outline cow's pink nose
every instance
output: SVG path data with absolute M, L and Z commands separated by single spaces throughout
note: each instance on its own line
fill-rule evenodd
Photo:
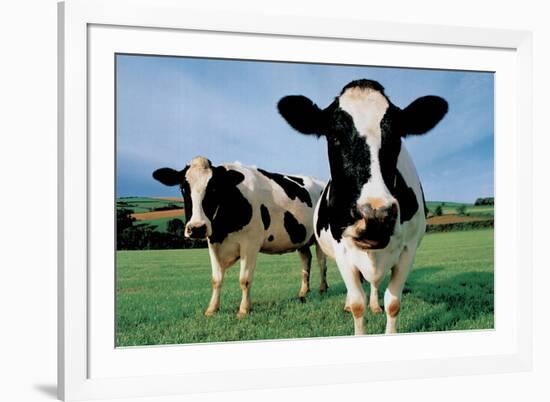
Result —
M 398 208 L 397 203 L 393 202 L 392 204 L 374 207 L 372 204 L 367 204 L 360 210 L 361 214 L 365 220 L 370 221 L 374 220 L 377 221 L 396 221 L 398 213 Z

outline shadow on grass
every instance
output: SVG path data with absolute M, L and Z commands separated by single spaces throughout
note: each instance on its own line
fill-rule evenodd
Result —
M 492 326 L 492 316 L 494 312 L 494 276 L 492 272 L 464 272 L 454 274 L 441 266 L 432 266 L 414 270 L 407 281 L 403 294 L 403 313 L 409 314 L 406 332 L 449 330 L 456 327 L 457 323 L 466 321 L 470 323 L 485 322 Z M 325 300 L 340 297 L 343 306 L 347 290 L 343 281 L 333 281 L 326 293 L 320 294 L 314 288 L 307 296 L 304 304 L 295 295 L 275 300 L 253 300 L 253 312 L 260 313 L 280 314 L 289 308 L 307 308 L 310 303 L 321 303 Z M 390 278 L 386 278 L 380 288 L 382 295 L 387 286 Z M 369 295 L 370 287 L 366 281 L 364 285 L 365 292 Z M 380 302 L 384 302 L 382 296 Z
M 431 277 L 435 274 L 437 274 L 445 270 L 445 268 L 440 266 L 429 266 L 431 267 L 427 267 L 418 269 L 413 269 L 408 278 L 407 283 L 409 283 L 412 281 L 421 281 Z
M 408 326 L 407 331 L 433 331 L 453 329 L 460 321 L 480 322 L 480 320 L 487 323 L 484 328 L 492 327 L 492 317 L 494 313 L 494 275 L 490 272 L 465 272 L 452 275 L 446 275 L 442 278 L 432 277 L 445 269 L 441 267 L 429 267 L 415 271 L 411 275 L 403 292 L 404 296 L 413 302 L 419 303 L 420 307 Z
M 324 297 L 328 297 L 336 295 L 341 295 L 345 296 L 347 292 L 346 286 L 342 280 L 339 280 L 339 281 L 331 283 L 329 287 L 325 293 L 319 296 Z

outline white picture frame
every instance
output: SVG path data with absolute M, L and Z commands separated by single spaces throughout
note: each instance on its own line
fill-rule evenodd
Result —
M 531 145 L 532 38 L 530 32 L 501 30 L 373 22 L 357 20 L 329 20 L 275 15 L 215 14 L 186 9 L 179 1 L 70 0 L 59 4 L 59 268 L 58 396 L 65 400 L 157 396 L 183 393 L 338 383 L 480 373 L 496 373 L 530 370 L 532 362 L 531 280 L 532 276 Z M 348 50 L 360 46 L 380 48 L 381 62 L 412 67 L 479 69 L 493 69 L 497 72 L 496 95 L 496 185 L 499 201 L 496 211 L 495 247 L 496 299 L 501 285 L 507 294 L 495 303 L 495 330 L 391 337 L 349 337 L 308 340 L 234 343 L 230 345 L 193 345 L 115 350 L 110 319 L 102 319 L 112 306 L 114 291 L 109 274 L 100 277 L 90 267 L 97 258 L 111 258 L 113 251 L 94 240 L 102 225 L 90 220 L 90 211 L 101 212 L 98 178 L 113 175 L 109 152 L 98 145 L 109 145 L 112 138 L 101 130 L 109 131 L 112 105 L 107 101 L 114 87 L 102 83 L 112 80 L 108 56 L 123 51 L 168 54 L 178 53 L 186 35 L 192 35 L 195 41 L 206 35 L 235 46 L 220 47 L 214 56 L 266 59 L 272 57 L 297 61 L 319 61 L 314 50 L 299 52 L 304 40 L 312 46 L 333 46 L 332 59 L 325 57 L 324 61 L 347 63 L 362 62 Z M 269 42 L 269 49 L 285 48 L 282 55 L 263 54 L 260 44 Z M 201 50 L 191 49 L 195 55 L 212 55 L 214 44 Z M 361 353 L 346 354 L 342 351 L 371 349 L 368 359 Z M 113 293 L 101 302 L 93 294 L 98 291 Z M 406 59 L 408 48 L 423 58 Z M 394 355 L 375 354 L 375 350 L 393 350 Z M 499 155 L 507 157 L 507 166 L 498 165 Z M 304 355 L 301 361 L 289 361 L 289 356 Z M 195 367 L 186 367 L 181 361 L 182 355 Z M 319 347 L 335 352 L 318 354 Z M 453 353 L 444 353 L 448 345 L 453 345 Z M 428 353 L 423 345 L 433 346 L 433 353 Z M 397 52 L 387 52 L 383 48 L 401 49 Z M 90 243 L 100 244 L 100 248 L 90 248 Z M 506 233 L 515 240 L 507 243 Z M 241 356 L 260 356 L 248 360 Z

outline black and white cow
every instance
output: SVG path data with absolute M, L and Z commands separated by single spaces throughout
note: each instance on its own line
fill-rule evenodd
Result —
M 348 84 L 328 107 L 322 110 L 305 96 L 286 96 L 278 102 L 279 112 L 293 128 L 302 133 L 326 137 L 331 179 L 325 188 L 315 211 L 316 236 L 325 254 L 335 259 L 347 289 L 346 308 L 354 317 L 355 334 L 363 334 L 363 320 L 366 298 L 361 282 L 361 275 L 371 284 L 370 307 L 373 312 L 382 312 L 378 300 L 378 288 L 384 277 L 391 271 L 391 278 L 384 295 L 384 306 L 387 318 L 386 333 L 395 333 L 403 288 L 412 266 L 416 251 L 424 234 L 426 225 L 424 196 L 417 173 L 410 157 L 400 139 L 409 135 L 424 134 L 433 128 L 446 114 L 449 104 L 437 95 L 418 98 L 403 110 L 392 104 L 379 83 L 371 80 L 357 80 Z
M 242 294 L 238 317 L 243 318 L 250 310 L 250 291 L 258 253 L 279 254 L 297 250 L 303 263 L 302 280 L 299 297 L 303 300 L 309 289 L 309 277 L 312 257 L 309 246 L 315 242 L 313 223 L 314 208 L 325 184 L 309 177 L 283 175 L 236 163 L 213 166 L 210 160 L 200 156 L 195 158 L 181 171 L 168 168 L 157 169 L 152 175 L 155 179 L 168 186 L 180 186 L 184 200 L 184 209 L 186 217 L 185 236 L 197 239 L 207 239 L 212 271 L 212 296 L 205 315 L 210 316 L 219 309 L 221 288 L 225 270 L 240 259 L 240 283 Z M 326 259 L 318 245 L 316 251 L 321 274 L 320 292 L 327 290 L 326 276 Z

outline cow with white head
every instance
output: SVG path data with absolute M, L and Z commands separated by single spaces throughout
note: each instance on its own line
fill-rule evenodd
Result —
M 305 96 L 286 96 L 278 102 L 279 112 L 293 128 L 302 133 L 326 137 L 331 177 L 315 209 L 316 237 L 324 252 L 335 259 L 347 289 L 345 309 L 353 314 L 355 334 L 364 334 L 363 318 L 367 300 L 361 282 L 361 275 L 371 284 L 369 306 L 374 313 L 381 312 L 378 297 L 378 288 L 384 277 L 391 272 L 391 278 L 384 296 L 384 306 L 387 318 L 386 333 L 395 333 L 403 288 L 412 266 L 416 251 L 424 234 L 426 225 L 425 202 L 421 184 L 411 159 L 401 139 L 407 136 L 424 134 L 433 128 L 447 113 L 448 103 L 437 95 L 418 98 L 403 110 L 391 103 L 378 81 L 358 80 L 348 84 L 327 108 L 321 109 Z
M 309 280 L 312 257 L 310 247 L 315 241 L 313 222 L 314 209 L 325 184 L 307 176 L 294 176 L 268 172 L 264 170 L 235 163 L 215 166 L 206 158 L 200 156 L 195 158 L 183 169 L 160 168 L 152 174 L 155 179 L 168 186 L 179 186 L 184 199 L 184 211 L 186 219 L 185 236 L 192 239 L 207 239 L 212 272 L 212 297 L 204 315 L 210 316 L 219 309 L 221 288 L 226 269 L 240 259 L 240 273 L 239 278 L 242 294 L 238 317 L 243 318 L 250 311 L 250 291 L 258 253 L 279 254 L 298 250 L 302 263 L 302 280 L 299 296 L 302 301 L 309 290 Z M 317 259 L 321 274 L 320 292 L 324 292 L 328 286 L 326 282 L 326 258 L 317 245 Z

